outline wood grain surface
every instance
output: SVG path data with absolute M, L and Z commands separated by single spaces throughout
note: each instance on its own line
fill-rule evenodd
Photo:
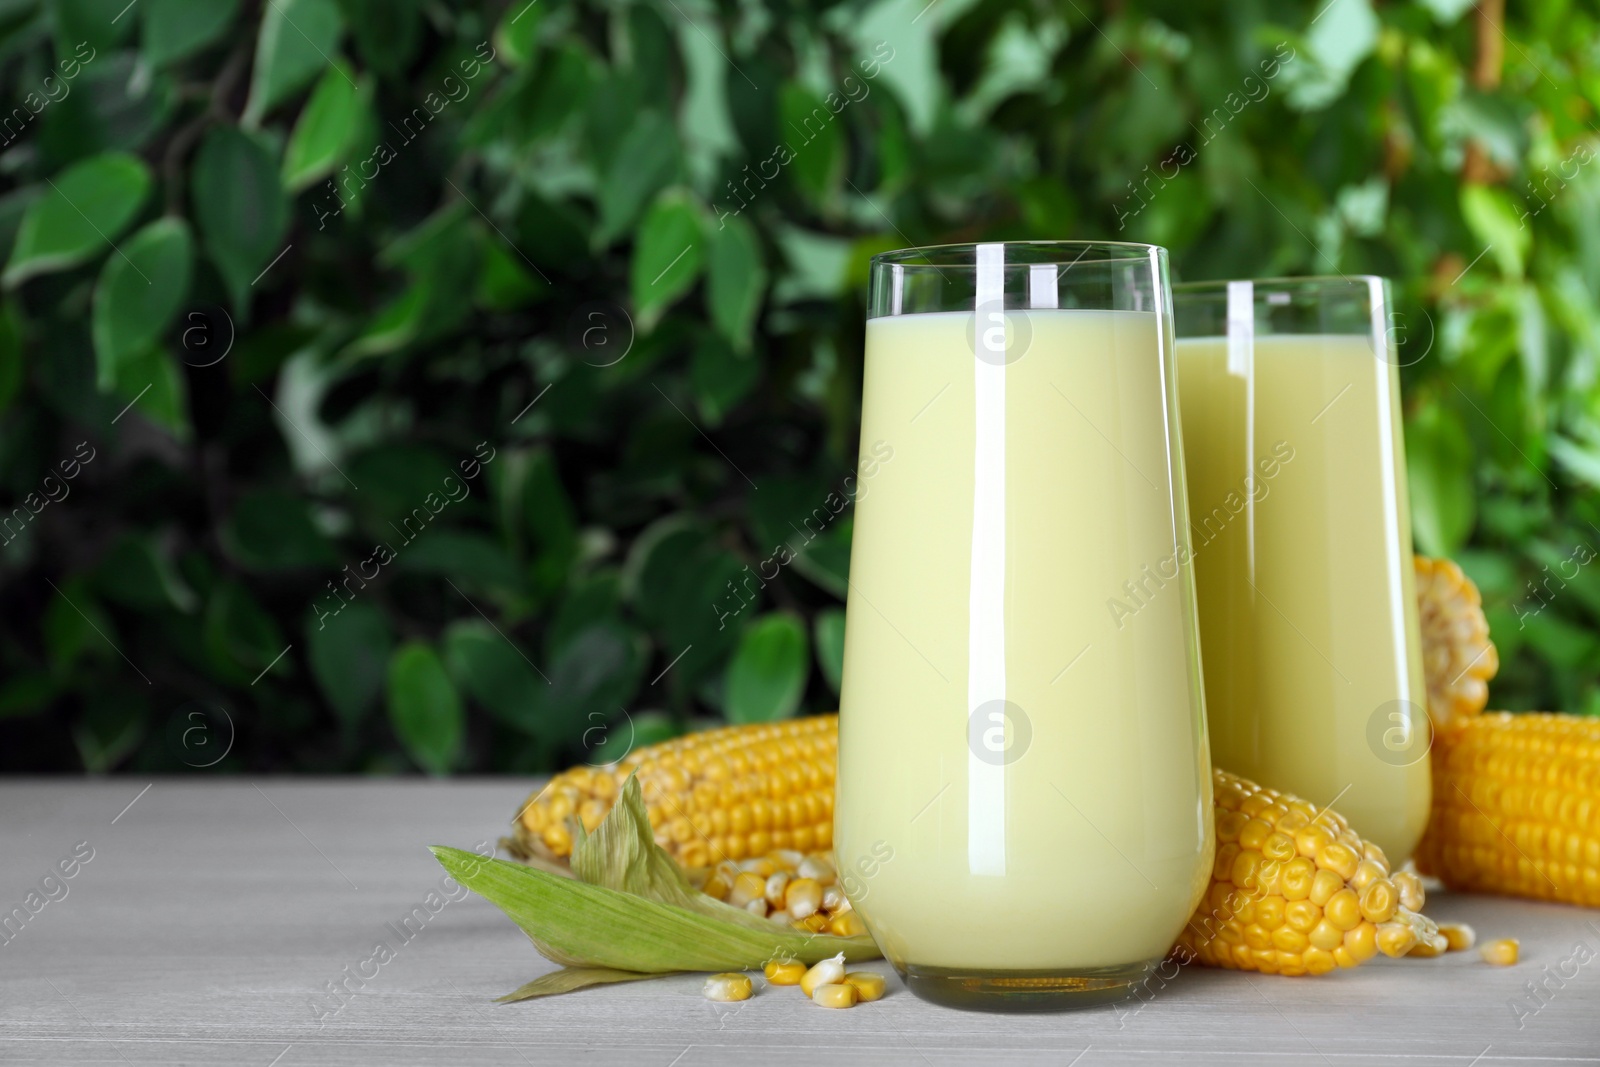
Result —
M 492 905 L 452 890 L 424 846 L 491 844 L 532 785 L 524 780 L 122 780 L 0 782 L 0 917 L 31 904 L 37 911 L 0 938 L 0 1064 L 248 1064 L 252 1065 L 573 1064 L 682 1067 L 698 1064 L 921 1064 L 1094 1065 L 1162 1062 L 1206 1064 L 1600 1064 L 1600 910 L 1436 893 L 1427 909 L 1436 919 L 1471 922 L 1483 938 L 1520 937 L 1523 961 L 1513 968 L 1490 968 L 1473 951 L 1431 960 L 1378 960 L 1356 971 L 1299 980 L 1190 968 L 1145 1001 L 1063 1015 L 1005 1016 L 950 1011 L 914 999 L 891 976 L 887 999 L 844 1012 L 816 1008 L 791 989 L 763 989 L 742 1005 L 711 1004 L 693 975 L 610 987 L 503 1006 L 492 1000 L 551 967 Z

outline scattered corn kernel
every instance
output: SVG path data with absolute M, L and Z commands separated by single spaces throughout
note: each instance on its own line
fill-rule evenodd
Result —
M 810 995 L 813 1002 L 824 1007 L 833 1008 L 848 1008 L 856 1005 L 860 993 L 855 986 L 847 984 L 830 984 L 816 987 Z
M 1472 948 L 1476 941 L 1475 930 L 1468 924 L 1440 924 L 1439 929 L 1440 934 L 1444 936 L 1447 942 L 1447 951 L 1460 951 Z
M 801 990 L 809 998 L 817 987 L 838 984 L 844 980 L 845 973 L 843 964 L 844 956 L 842 952 L 834 957 L 820 961 L 807 970 L 800 982 Z
M 1514 938 L 1489 941 L 1483 944 L 1480 949 L 1480 953 L 1485 962 L 1497 966 L 1510 966 L 1516 964 L 1519 958 L 1519 941 Z
M 765 976 L 770 984 L 780 986 L 799 985 L 808 968 L 796 958 L 780 958 L 766 963 L 764 969 Z
M 880 1000 L 886 994 L 886 980 L 880 973 L 869 971 L 846 972 L 844 983 L 855 988 L 858 1001 L 864 1003 Z
M 730 972 L 712 975 L 706 980 L 703 991 L 706 999 L 721 1002 L 743 1001 L 749 999 L 753 992 L 753 985 L 749 977 L 743 974 Z

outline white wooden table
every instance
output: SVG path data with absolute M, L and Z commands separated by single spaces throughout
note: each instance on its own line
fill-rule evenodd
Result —
M 37 910 L 0 947 L 0 1063 L 301 1065 L 306 1064 L 606 1064 L 681 1067 L 704 1063 L 803 1064 L 1127 1064 L 1167 1059 L 1188 1064 L 1600 1064 L 1600 911 L 1442 894 L 1429 900 L 1435 918 L 1472 922 L 1482 937 L 1518 936 L 1524 962 L 1510 969 L 1490 968 L 1471 951 L 1434 960 L 1376 961 L 1354 972 L 1294 980 L 1191 968 L 1146 1004 L 1045 1016 L 988 1015 L 939 1009 L 909 996 L 892 977 L 886 1000 L 845 1012 L 817 1009 L 792 990 L 767 989 L 741 1005 L 714 1005 L 699 996 L 700 979 L 690 976 L 595 989 L 546 1000 L 499 1006 L 492 999 L 550 968 L 506 918 L 479 897 L 445 901 L 430 842 L 471 848 L 498 836 L 532 784 L 516 780 L 434 782 L 277 779 L 225 782 L 116 779 L 0 782 L 0 918 L 31 901 Z M 1544 1005 L 1536 1012 L 1524 984 L 1549 977 Z M 437 914 L 401 923 L 436 892 Z M 1572 954 L 1581 942 L 1596 958 L 1579 965 Z M 349 991 L 336 1000 L 328 989 L 341 981 Z

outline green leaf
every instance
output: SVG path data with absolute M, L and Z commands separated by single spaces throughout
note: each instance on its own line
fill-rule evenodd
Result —
M 472 619 L 453 623 L 445 632 L 443 643 L 446 662 L 455 681 L 499 720 L 512 728 L 554 743 L 562 739 L 550 736 L 549 722 L 540 715 L 547 682 L 539 676 L 524 652 L 486 622 Z
M 631 270 L 631 291 L 640 329 L 648 332 L 666 308 L 690 289 L 698 278 L 703 263 L 705 238 L 701 230 L 701 214 L 697 203 L 686 194 L 666 194 L 656 202 L 641 224 L 636 240 Z
M 149 710 L 145 697 L 136 690 L 132 693 L 98 693 L 88 698 L 86 712 L 73 729 L 73 737 L 86 770 L 92 774 L 103 774 L 111 770 L 131 754 L 144 736 Z
M 336 62 L 323 76 L 298 118 L 285 151 L 282 173 L 283 184 L 292 193 L 301 191 L 332 173 L 344 159 L 356 135 L 365 125 L 365 98 L 342 63 Z
M 307 501 L 302 497 L 272 489 L 253 489 L 240 496 L 222 530 L 221 539 L 233 557 L 245 566 L 255 570 L 276 571 L 336 565 L 337 558 L 331 546 L 314 524 Z
M 262 271 L 283 249 L 281 244 L 288 221 L 288 205 L 279 183 L 278 168 L 272 152 L 261 142 L 234 126 L 221 126 L 209 133 L 196 154 L 192 177 L 194 214 L 209 254 L 224 279 L 236 310 L 248 306 L 250 288 Z
M 168 429 L 178 440 L 187 440 L 190 435 L 186 386 L 182 371 L 175 360 L 160 346 L 153 345 L 120 359 L 116 369 L 115 394 L 153 422 Z
M 391 658 L 388 671 L 388 707 L 391 724 L 412 758 L 428 772 L 438 775 L 447 774 L 459 756 L 464 732 L 464 716 L 459 697 L 441 661 L 432 648 L 422 642 L 410 642 L 400 647 Z
M 645 206 L 655 194 L 676 180 L 681 168 L 679 143 L 676 130 L 671 121 L 656 109 L 648 109 L 638 115 L 619 146 L 616 156 L 602 183 L 599 196 L 600 220 L 594 238 L 597 245 L 604 247 L 629 230 Z
M 753 228 L 741 218 L 726 215 L 720 221 L 720 228 L 712 233 L 707 283 L 707 301 L 713 325 L 740 353 L 750 351 L 753 329 L 767 283 L 767 274 L 759 241 Z
M 158 67 L 197 52 L 222 36 L 232 22 L 239 6 L 239 0 L 140 0 L 143 23 L 143 53 L 147 62 Z
M 713 427 L 720 425 L 724 418 L 750 391 L 760 379 L 761 363 L 752 356 L 739 356 L 722 337 L 708 335 L 695 349 L 690 372 L 690 381 L 694 388 L 700 413 L 705 421 Z
M 145 164 L 134 156 L 110 151 L 78 163 L 50 181 L 50 190 L 31 203 L 21 222 L 12 254 L 3 276 L 4 285 L 13 286 L 33 276 L 72 267 L 107 249 L 130 223 L 150 191 L 151 175 Z
M 342 28 L 339 10 L 332 0 L 268 0 L 263 12 L 252 71 L 250 94 L 242 116 L 243 125 L 254 127 L 265 113 L 308 83 L 320 71 L 331 64 Z
M 816 206 L 821 207 L 832 199 L 843 177 L 845 157 L 843 127 L 826 102 L 801 85 L 791 83 L 783 87 L 780 94 L 780 110 L 787 150 L 793 157 L 786 167 L 805 196 Z
M 617 620 L 605 620 L 584 628 L 556 651 L 545 670 L 551 684 L 539 686 L 540 705 L 535 712 L 543 722 L 542 735 L 566 740 L 572 748 L 588 729 L 609 721 L 630 702 L 642 678 L 645 662 L 640 638 Z
M 747 578 L 739 563 L 698 525 L 680 518 L 669 518 L 653 524 L 634 540 L 625 572 L 625 589 L 639 616 L 652 631 L 667 658 L 679 657 L 667 675 L 667 683 L 688 688 L 718 668 L 738 637 L 733 621 L 760 598 L 758 578 L 737 586 Z
M 546 996 L 561 994 L 596 985 L 626 982 L 665 977 L 679 972 L 644 973 L 605 968 L 570 968 L 564 967 L 536 978 L 510 993 L 496 999 L 496 1003 L 510 1003 Z
M 1521 213 L 1504 190 L 1480 184 L 1468 184 L 1460 193 L 1461 212 L 1473 234 L 1485 247 L 1474 253 L 1485 252 L 1498 264 L 1503 275 L 1513 279 L 1521 279 L 1532 232 L 1521 220 Z
M 137 19 L 126 17 L 126 0 L 48 0 L 54 17 L 57 52 L 62 55 L 69 54 L 80 44 L 86 44 L 97 53 L 108 51 L 130 32 Z
M 388 75 L 401 75 L 413 60 L 424 31 L 423 0 L 339 0 L 346 22 L 354 36 L 362 59 L 368 67 Z
M 22 386 L 26 373 L 26 366 L 21 342 L 22 338 L 21 324 L 15 307 L 9 300 L 0 305 L 0 414 L 8 408 Z
M 758 619 L 743 635 L 733 659 L 727 669 L 724 691 L 724 715 L 732 723 L 770 722 L 792 716 L 798 708 L 805 684 L 809 661 L 805 628 L 800 619 L 788 613 L 772 613 Z
M 176 570 L 159 545 L 156 537 L 129 532 L 123 535 L 97 568 L 97 586 L 110 598 L 143 611 L 175 609 L 182 612 L 192 612 L 198 604 L 198 597 Z
M 223 678 L 244 685 L 253 685 L 265 672 L 280 673 L 292 668 L 292 663 L 283 654 L 287 645 L 273 619 L 243 586 L 234 581 L 223 581 L 212 590 L 203 618 L 203 639 L 205 651 L 217 673 Z
M 307 623 L 308 658 L 314 675 L 324 695 L 347 730 L 352 730 L 359 725 L 376 702 L 382 690 L 394 643 L 391 627 L 384 613 L 369 601 L 358 599 L 332 612 L 316 613 Z
M 523 67 L 529 65 L 536 49 L 537 37 L 549 0 L 513 0 L 507 6 L 504 14 L 494 33 L 494 46 L 497 52 L 511 67 Z
M 459 582 L 476 584 L 510 594 L 522 587 L 522 576 L 514 561 L 496 541 L 481 534 L 445 529 L 430 528 L 427 533 L 408 545 L 396 564 L 402 572 L 436 574 Z
M 108 390 L 117 382 L 119 366 L 124 360 L 148 348 L 164 333 L 188 294 L 194 248 L 187 224 L 180 218 L 164 217 L 136 232 L 119 253 L 105 260 L 95 291 L 92 315 L 92 327 L 100 390 Z
M 818 613 L 813 622 L 813 636 L 817 663 L 832 691 L 837 696 L 841 690 L 846 614 L 842 609 L 828 609 Z
M 1473 455 L 1470 439 L 1452 411 L 1436 403 L 1420 410 L 1405 427 L 1405 445 L 1410 491 L 1413 534 L 1419 550 L 1425 555 L 1449 558 L 1460 550 L 1475 521 L 1475 498 L 1472 461 Z

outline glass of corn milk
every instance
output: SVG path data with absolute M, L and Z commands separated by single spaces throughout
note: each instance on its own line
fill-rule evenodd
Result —
M 1217 766 L 1341 812 L 1396 865 L 1407 859 L 1421 836 L 1430 807 L 1429 730 L 1413 580 L 1412 543 L 1399 400 L 1397 352 L 1385 279 L 1354 276 L 1201 283 L 1175 287 L 1178 375 L 1212 752 Z
M 886 955 L 918 996 L 957 1007 L 1043 1011 L 1124 999 L 1166 954 L 1207 886 L 1214 849 L 1211 788 L 1177 409 L 1172 320 L 1165 249 L 1147 245 L 1028 242 L 956 245 L 891 252 L 873 257 L 864 361 L 861 455 L 875 457 L 872 479 L 858 493 L 848 590 L 835 839 L 842 885 Z M 1151 590 L 1135 611 L 1117 611 L 1131 586 Z

